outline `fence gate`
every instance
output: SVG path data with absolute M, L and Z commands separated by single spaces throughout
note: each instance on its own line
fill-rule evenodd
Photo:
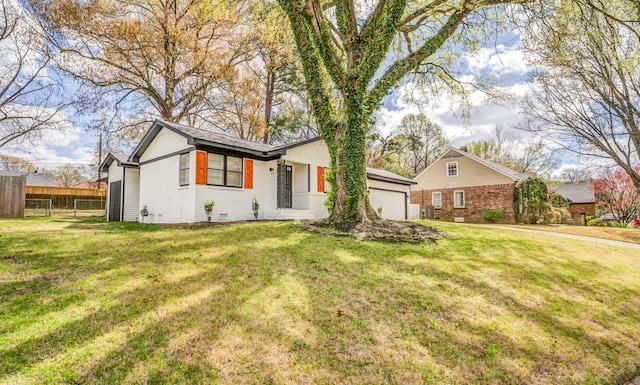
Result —
M 26 176 L 0 176 L 0 217 L 24 217 L 26 189 Z
M 435 207 L 431 205 L 425 205 L 424 207 L 423 205 L 422 213 L 423 219 L 428 219 L 432 220 L 435 219 Z

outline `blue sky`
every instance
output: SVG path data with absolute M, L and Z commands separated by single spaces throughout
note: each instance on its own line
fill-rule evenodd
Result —
M 468 123 L 462 119 L 454 101 L 443 97 L 437 99 L 421 98 L 430 102 L 417 104 L 407 102 L 405 96 L 412 88 L 410 83 L 403 84 L 384 99 L 383 106 L 377 113 L 377 121 L 379 129 L 386 133 L 396 131 L 402 117 L 411 113 L 424 113 L 443 127 L 445 134 L 451 139 L 454 146 L 459 147 L 468 142 L 481 139 L 491 134 L 492 130 L 498 125 L 508 129 L 522 119 L 518 100 L 530 89 L 527 79 L 530 71 L 525 62 L 517 34 L 509 33 L 500 36 L 491 46 L 483 48 L 471 55 L 464 55 L 460 63 L 460 70 L 467 81 L 489 74 L 496 78 L 500 89 L 512 95 L 517 99 L 499 106 L 489 104 L 484 94 L 478 91 L 472 93 L 473 106 Z M 62 132 L 49 133 L 33 145 L 19 146 L 9 149 L 1 149 L 0 153 L 7 153 L 27 159 L 39 167 L 51 170 L 66 163 L 81 165 L 96 165 L 97 137 L 98 136 L 70 123 Z M 565 158 L 568 164 L 564 167 L 570 166 L 571 158 Z M 76 87 L 70 84 L 70 90 Z

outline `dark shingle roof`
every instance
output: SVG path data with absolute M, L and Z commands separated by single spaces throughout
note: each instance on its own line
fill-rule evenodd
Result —
M 390 182 L 407 185 L 418 184 L 411 179 L 386 170 L 368 167 L 366 169 L 367 173 L 367 177 L 371 179 Z
M 175 131 L 179 131 L 188 134 L 188 136 L 192 138 L 206 141 L 217 144 L 223 144 L 239 148 L 262 152 L 268 152 L 273 150 L 275 146 L 268 145 L 261 143 L 246 140 L 220 133 L 208 130 L 188 126 L 176 123 L 172 123 L 164 121 L 159 121 L 164 127 L 171 128 Z
M 54 174 L 44 173 L 34 173 L 20 172 L 8 171 L 0 170 L 0 176 L 27 176 L 26 184 L 33 186 L 55 186 Z
M 553 191 L 565 197 L 571 203 L 591 203 L 595 202 L 595 195 L 593 187 L 590 183 L 568 183 L 566 184 L 559 185 L 551 188 Z
M 309 143 L 321 140 L 320 136 L 284 145 L 277 146 L 254 142 L 212 131 L 160 120 L 156 120 L 128 159 L 123 154 L 108 154 L 120 164 L 131 165 L 138 165 L 137 161 L 142 154 L 162 128 L 166 128 L 186 138 L 189 145 L 203 145 L 235 151 L 262 160 L 276 159 L 286 154 L 286 150 Z M 367 177 L 371 179 L 406 185 L 417 184 L 413 180 L 385 170 L 371 168 L 367 168 Z M 101 167 L 101 171 L 106 171 L 111 163 L 106 160 Z
M 99 168 L 99 172 L 108 172 L 108 169 L 115 160 L 119 166 L 132 167 L 137 168 L 139 163 L 129 161 L 127 155 L 120 153 L 109 153 L 105 158 Z
M 164 121 L 160 120 L 156 120 L 152 125 L 128 159 L 130 161 L 137 162 L 139 158 L 162 128 L 168 129 L 186 138 L 189 145 L 200 145 L 233 151 L 252 158 L 263 160 L 275 159 L 286 153 L 286 149 L 295 147 L 304 144 L 316 141 L 322 138 L 316 137 L 290 144 L 277 146 L 245 140 L 217 132 Z

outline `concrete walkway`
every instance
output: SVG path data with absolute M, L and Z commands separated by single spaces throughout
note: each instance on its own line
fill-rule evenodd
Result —
M 493 228 L 531 233 L 574 239 L 599 243 L 608 244 L 616 246 L 638 250 L 640 250 L 640 244 L 594 237 L 571 234 L 547 231 L 530 229 L 520 228 L 505 226 L 490 226 Z
M 500 229 L 516 231 L 561 237 L 598 243 L 608 244 L 631 249 L 640 250 L 640 244 L 628 242 L 593 237 L 571 234 L 547 231 L 530 229 L 502 226 L 491 226 L 491 227 Z M 640 385 L 640 376 L 639 376 L 626 385 Z

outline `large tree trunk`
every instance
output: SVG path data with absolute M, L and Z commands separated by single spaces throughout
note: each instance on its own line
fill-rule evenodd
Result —
M 365 141 L 368 130 L 367 121 L 368 115 L 358 102 L 359 98 L 354 97 L 352 101 L 346 101 L 344 110 L 345 122 L 338 124 L 335 130 L 335 148 L 331 151 L 333 171 L 331 180 L 332 191 L 330 197 L 332 204 L 330 219 L 334 221 L 369 221 L 378 219 L 378 215 L 370 205 L 367 188 L 366 161 Z

